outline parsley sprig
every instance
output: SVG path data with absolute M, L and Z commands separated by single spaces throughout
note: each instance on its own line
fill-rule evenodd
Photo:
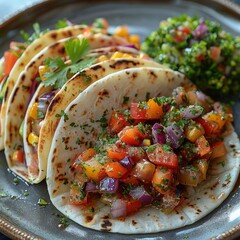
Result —
M 34 23 L 33 25 L 33 29 L 34 31 L 32 35 L 31 36 L 26 32 L 22 30 L 21 32 L 20 30 L 20 33 L 22 36 L 26 44 L 30 44 L 31 43 L 35 40 L 39 38 L 47 32 L 50 30 L 48 29 L 41 31 L 41 29 L 39 23 Z
M 49 58 L 45 59 L 44 63 L 49 71 L 44 74 L 44 77 L 47 79 L 43 81 L 44 86 L 48 86 L 50 85 L 54 87 L 54 89 L 60 88 L 66 83 L 68 79 L 76 73 L 81 71 L 85 68 L 90 67 L 97 60 L 94 58 L 86 58 L 80 61 L 80 59 L 81 59 L 89 53 L 90 49 L 90 45 L 87 39 L 83 38 L 82 40 L 78 39 L 73 40 L 73 39 L 68 40 L 65 44 L 65 50 L 71 61 L 71 65 L 66 64 L 60 57 Z

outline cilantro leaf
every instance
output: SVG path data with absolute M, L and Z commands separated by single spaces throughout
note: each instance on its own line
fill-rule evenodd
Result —
M 103 18 L 96 18 L 93 24 L 93 27 L 99 29 L 105 29 L 103 22 L 104 21 Z
M 58 69 L 58 68 L 62 68 L 61 69 L 67 66 L 64 62 L 60 57 L 57 57 L 53 58 L 48 58 L 44 60 L 44 65 L 47 65 L 50 70 L 54 71 Z
M 64 28 L 68 26 L 70 26 L 70 22 L 65 18 L 63 19 L 58 20 L 58 21 L 54 26 L 55 29 L 60 29 Z
M 47 71 L 43 76 L 47 79 L 42 82 L 46 86 L 50 86 L 50 85 L 54 87 L 54 89 L 60 88 L 66 83 L 69 78 L 75 74 L 75 73 L 80 72 L 85 68 L 87 68 L 94 64 L 96 60 L 95 58 L 86 58 L 81 61 L 78 61 L 82 58 L 89 52 L 90 47 L 89 43 L 87 39 L 82 39 L 81 41 L 78 39 L 75 40 L 71 39 L 65 43 L 65 49 L 71 60 L 71 65 L 69 65 L 65 64 L 63 60 L 59 57 L 52 58 L 48 58 L 44 61 L 44 65 L 46 65 L 46 68 L 50 70 L 51 71 Z
M 48 29 L 47 29 L 43 31 L 42 32 L 39 24 L 40 23 L 34 23 L 33 25 L 34 33 L 30 36 L 29 34 L 22 30 L 21 32 L 20 30 L 20 33 L 22 36 L 25 42 L 28 44 L 32 43 L 33 41 L 37 39 L 43 35 L 50 30 Z
M 50 85 L 54 87 L 54 89 L 57 89 L 62 87 L 67 81 L 68 80 L 67 75 L 68 68 L 64 68 L 56 72 L 46 72 L 44 75 L 47 79 L 43 82 L 45 86 L 50 86 Z
M 87 58 L 83 60 L 78 63 L 77 63 L 73 65 L 69 66 L 70 72 L 70 73 L 74 74 L 78 72 L 84 70 L 82 69 L 87 68 L 94 64 L 94 62 L 97 60 L 94 58 Z
M 87 39 L 83 38 L 80 43 L 80 39 L 73 40 L 73 39 L 68 40 L 65 44 L 65 47 L 66 51 L 70 58 L 72 63 L 73 64 L 77 63 L 83 56 L 88 54 L 90 50 L 90 45 Z

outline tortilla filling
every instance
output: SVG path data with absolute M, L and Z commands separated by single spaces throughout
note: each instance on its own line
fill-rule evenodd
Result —
M 114 109 L 109 120 L 104 116 L 99 120 L 103 130 L 94 146 L 80 153 L 78 157 L 71 163 L 71 170 L 74 175 L 74 182 L 71 186 L 69 204 L 84 207 L 94 206 L 98 200 L 110 205 L 109 218 L 125 217 L 138 211 L 143 207 L 150 205 L 157 207 L 165 213 L 170 213 L 177 207 L 183 205 L 186 195 L 185 186 L 197 187 L 202 181 L 206 180 L 209 163 L 213 159 L 225 156 L 226 150 L 223 140 L 223 133 L 227 128 L 227 124 L 233 121 L 231 110 L 217 102 L 214 103 L 211 99 L 196 89 L 186 89 L 179 87 L 172 92 L 172 97 L 157 97 L 150 99 L 146 96 L 147 101 L 130 103 L 130 109 Z M 128 101 L 127 96 L 124 101 Z

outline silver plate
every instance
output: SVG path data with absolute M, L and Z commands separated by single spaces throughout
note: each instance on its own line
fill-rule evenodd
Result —
M 70 225 L 65 230 L 58 227 L 60 218 L 57 215 L 57 210 L 50 204 L 44 208 L 40 208 L 37 204 L 39 198 L 44 198 L 50 202 L 45 182 L 34 186 L 29 186 L 20 180 L 19 185 L 14 185 L 13 180 L 15 177 L 7 168 L 3 152 L 0 152 L 0 190 L 7 193 L 9 197 L 0 197 L 0 230 L 12 238 L 17 239 L 32 239 L 36 238 L 49 239 L 122 239 L 210 239 L 232 239 L 240 236 L 240 196 L 239 181 L 230 195 L 220 206 L 206 217 L 192 225 L 170 231 L 153 234 L 128 235 L 94 231 L 80 226 L 69 220 Z M 99 1 L 72 1 L 45 1 L 12 16 L 1 23 L 0 28 L 1 37 L 0 42 L 0 53 L 7 49 L 8 45 L 11 40 L 21 40 L 19 33 L 20 28 L 31 33 L 33 22 L 39 22 L 42 28 L 51 27 L 56 23 L 58 19 L 67 18 L 76 23 L 91 23 L 96 17 L 104 17 L 109 21 L 112 30 L 115 26 L 125 24 L 129 26 L 131 33 L 136 33 L 140 35 L 142 40 L 152 31 L 158 27 L 160 21 L 166 18 L 179 15 L 183 13 L 190 15 L 198 15 L 210 20 L 214 20 L 220 22 L 223 28 L 235 35 L 240 35 L 240 8 L 226 1 L 202 1 L 202 5 L 194 1 L 153 1 L 146 3 L 142 1 L 131 1 L 118 3 Z M 238 111 L 239 105 L 235 109 L 235 114 L 238 120 L 240 119 Z M 29 197 L 23 194 L 26 189 L 29 193 Z

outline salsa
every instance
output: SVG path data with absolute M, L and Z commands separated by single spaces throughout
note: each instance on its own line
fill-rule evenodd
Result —
M 183 73 L 204 92 L 213 97 L 223 97 L 235 95 L 239 98 L 240 82 L 240 37 L 235 37 L 224 31 L 218 23 L 197 17 L 190 17 L 186 15 L 181 15 L 181 16 L 170 18 L 161 22 L 159 28 L 148 36 L 142 46 L 142 50 L 145 52 L 157 61 Z
M 206 179 L 209 162 L 213 159 L 224 156 L 226 152 L 222 134 L 226 129 L 228 123 L 233 121 L 231 111 L 225 106 L 213 101 L 201 92 L 194 88 L 186 89 L 179 87 L 172 92 L 172 97 L 156 97 L 140 102 L 134 102 L 130 104 L 130 108 L 125 110 L 115 109 L 103 127 L 103 131 L 100 135 L 95 145 L 80 153 L 78 157 L 71 163 L 71 169 L 74 175 L 74 182 L 70 188 L 70 204 L 94 208 L 94 200 L 101 201 L 110 205 L 109 218 L 124 217 L 136 212 L 143 207 L 149 205 L 155 206 L 164 212 L 169 213 L 184 202 L 185 194 L 185 186 L 197 187 L 200 183 Z

